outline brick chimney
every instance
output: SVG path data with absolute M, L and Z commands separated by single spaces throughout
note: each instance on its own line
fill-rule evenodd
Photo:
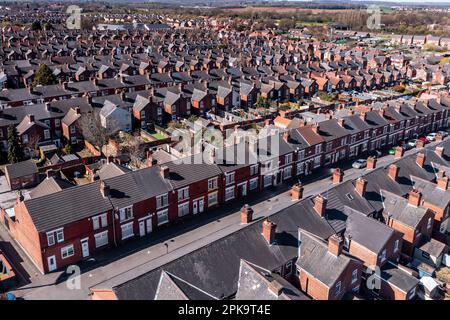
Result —
M 355 189 L 358 194 L 362 197 L 364 197 L 366 189 L 367 183 L 368 182 L 364 179 L 360 177 L 355 181 Z
M 16 193 L 16 203 L 19 203 L 23 201 L 24 200 L 24 196 L 21 190 L 18 190 Z
M 337 184 L 342 182 L 343 180 L 344 173 L 340 168 L 336 168 L 333 173 L 332 179 L 333 183 L 333 184 Z
M 444 138 L 442 134 L 438 133 L 435 138 L 435 141 L 438 142 L 439 142 L 443 141 Z
M 240 215 L 241 224 L 247 224 L 251 222 L 253 217 L 253 209 L 247 204 L 246 204 L 241 208 Z
M 320 127 L 318 124 L 314 124 L 312 127 L 312 130 L 317 134 L 319 133 Z
M 439 169 L 438 173 L 437 174 L 437 179 L 441 178 L 445 176 L 446 176 L 445 170 L 443 169 Z
M 53 169 L 48 169 L 46 172 L 46 178 L 48 179 L 52 177 L 55 177 L 56 176 L 58 171 Z
M 287 131 L 283 133 L 283 139 L 285 142 L 289 142 L 290 135 L 288 131 Z
M 267 218 L 263 223 L 263 235 L 266 240 L 269 244 L 273 244 L 275 238 L 276 228 L 276 224 L 271 221 Z
M 276 280 L 272 280 L 269 284 L 268 287 L 269 291 L 274 294 L 274 295 L 278 297 L 282 292 L 283 286 L 280 282 Z
M 375 169 L 376 168 L 377 158 L 373 156 L 369 156 L 371 157 L 368 157 L 367 162 L 367 170 Z
M 379 115 L 384 118 L 385 114 L 385 109 L 383 108 L 382 107 L 379 111 Z
M 343 241 L 342 237 L 337 234 L 333 234 L 333 235 L 329 237 L 328 242 L 328 252 L 334 255 L 334 256 L 338 256 L 342 253 L 343 245 Z
M 161 176 L 163 179 L 167 179 L 169 176 L 169 167 L 165 166 L 161 166 L 160 171 Z
M 425 144 L 425 142 L 421 140 L 417 140 L 416 144 L 416 148 L 423 148 Z
M 35 120 L 35 116 L 33 114 L 29 114 L 28 116 L 29 122 L 30 123 L 34 122 Z
M 301 183 L 300 182 L 295 184 L 294 185 L 291 189 L 291 197 L 293 201 L 302 199 L 303 197 L 303 187 Z
M 440 146 L 438 146 L 435 148 L 435 152 L 439 157 L 443 157 L 444 153 L 444 147 Z
M 421 153 L 418 153 L 416 157 L 416 164 L 422 168 L 423 168 L 425 161 L 425 154 Z
M 395 181 L 397 180 L 398 173 L 398 169 L 397 165 L 393 164 L 391 164 L 388 168 L 388 173 L 389 177 Z
M 361 112 L 359 116 L 361 117 L 359 118 L 363 121 L 366 121 L 366 112 Z
M 404 153 L 404 149 L 400 146 L 397 146 L 395 150 L 395 158 L 400 158 L 402 157 Z
M 314 199 L 314 208 L 317 213 L 320 217 L 323 217 L 325 213 L 327 203 L 327 199 L 325 198 L 321 195 L 317 195 Z
M 341 118 L 337 120 L 338 124 L 342 127 L 344 127 L 345 123 L 345 119 Z
M 104 198 L 109 196 L 110 192 L 110 188 L 103 180 L 101 181 L 100 182 L 100 191 L 101 193 Z
M 442 190 L 447 190 L 449 182 L 448 177 L 444 176 L 437 178 L 437 187 Z
M 418 190 L 414 189 L 410 191 L 408 195 L 408 203 L 414 206 L 418 206 L 422 203 L 421 202 L 422 195 Z

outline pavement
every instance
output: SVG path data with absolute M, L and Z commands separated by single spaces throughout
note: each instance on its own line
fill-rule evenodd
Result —
M 22 278 L 29 278 L 29 282 L 21 287 L 13 291 L 17 297 L 25 299 L 53 299 L 57 300 L 74 299 L 89 299 L 89 288 L 98 286 L 107 287 L 126 281 L 185 255 L 244 227 L 240 222 L 240 209 L 245 204 L 251 205 L 254 211 L 254 220 L 263 219 L 295 203 L 291 198 L 289 192 L 293 182 L 291 181 L 272 189 L 268 189 L 243 199 L 238 199 L 227 205 L 205 213 L 185 219 L 176 224 L 140 239 L 132 241 L 120 247 L 102 252 L 90 259 L 79 264 L 81 271 L 79 289 L 69 289 L 66 281 L 69 275 L 64 270 L 45 275 L 36 274 L 36 268 L 31 267 L 29 263 L 24 263 L 21 269 L 26 269 L 27 275 Z M 333 170 L 328 168 L 302 179 L 304 187 L 304 197 L 324 192 L 332 187 L 330 176 Z M 366 173 L 367 169 L 353 169 L 350 161 L 341 166 L 345 173 L 343 181 L 356 179 Z M 392 154 L 378 158 L 377 167 L 388 165 L 396 160 Z M 416 153 L 422 149 L 413 149 L 405 152 L 405 156 Z M 0 227 L 0 241 L 6 231 Z M 433 147 L 439 143 L 433 142 L 426 147 Z M 19 255 L 27 260 L 19 250 Z M 14 268 L 16 263 L 12 261 Z

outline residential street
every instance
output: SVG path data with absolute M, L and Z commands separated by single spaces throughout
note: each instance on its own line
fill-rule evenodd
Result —
M 236 200 L 231 204 L 185 221 L 165 230 L 161 230 L 150 236 L 143 239 L 131 242 L 124 246 L 100 254 L 82 264 L 81 289 L 69 290 L 64 280 L 68 277 L 63 270 L 47 275 L 38 274 L 26 257 L 20 262 L 17 256 L 12 263 L 16 266 L 20 264 L 19 272 L 23 278 L 29 278 L 32 282 L 14 291 L 16 296 L 26 299 L 89 299 L 89 288 L 107 280 L 111 284 L 133 278 L 136 275 L 153 269 L 236 231 L 243 227 L 240 223 L 239 209 L 247 202 L 254 209 L 254 220 L 263 219 L 293 204 L 288 191 L 293 184 L 292 180 L 289 184 L 279 186 L 274 190 L 266 190 L 256 195 L 250 196 L 245 200 Z M 319 174 L 315 174 L 302 181 L 304 185 L 304 198 L 322 192 L 332 187 L 330 176 L 333 169 L 325 169 Z M 355 179 L 365 173 L 366 169 L 357 169 L 351 168 L 351 163 L 347 163 L 344 169 L 345 173 L 344 180 Z M 386 166 L 394 161 L 394 155 L 387 155 L 378 159 L 377 166 Z M 9 241 L 5 228 L 0 226 L 0 237 L 2 241 Z M 430 143 L 425 150 L 430 153 L 438 143 Z M 416 153 L 422 149 L 413 149 L 405 152 L 405 155 Z

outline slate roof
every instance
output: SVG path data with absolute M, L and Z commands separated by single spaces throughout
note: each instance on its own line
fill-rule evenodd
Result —
M 38 169 L 36 163 L 32 160 L 28 160 L 24 161 L 12 164 L 9 164 L 5 166 L 5 170 L 7 173 L 10 179 L 13 179 L 24 176 L 38 173 Z
M 57 192 L 67 188 L 73 187 L 74 185 L 67 180 L 63 179 L 59 177 L 48 177 L 50 178 L 45 178 L 39 185 L 30 192 L 30 198 L 35 198 L 43 196 Z
M 392 218 L 401 222 L 406 225 L 411 227 L 415 229 L 419 223 L 423 218 L 428 210 L 428 209 L 421 207 L 417 207 L 412 205 L 408 203 L 408 200 L 400 196 L 391 193 L 385 190 L 381 190 L 381 193 L 384 200 L 384 204 L 385 210 L 383 214 L 390 214 Z

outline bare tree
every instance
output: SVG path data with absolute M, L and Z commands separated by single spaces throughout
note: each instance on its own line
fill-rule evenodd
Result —
M 99 112 L 94 110 L 93 112 L 83 114 L 78 121 L 78 126 L 84 138 L 90 143 L 97 147 L 101 150 L 107 145 L 110 139 L 114 137 L 118 130 L 118 126 L 117 122 L 113 119 L 108 119 L 108 124 L 104 126 L 102 123 L 101 118 Z
M 34 133 L 29 136 L 28 143 L 30 151 L 30 156 L 32 157 L 36 157 L 34 156 L 38 155 L 38 150 L 39 144 L 41 141 L 41 137 L 38 133 Z
M 145 154 L 144 146 L 143 145 L 140 140 L 138 136 L 134 136 L 130 134 L 125 134 L 124 138 L 124 142 L 121 146 L 121 152 L 126 153 L 129 155 L 131 164 L 136 168 L 140 168 L 142 165 L 142 160 Z

